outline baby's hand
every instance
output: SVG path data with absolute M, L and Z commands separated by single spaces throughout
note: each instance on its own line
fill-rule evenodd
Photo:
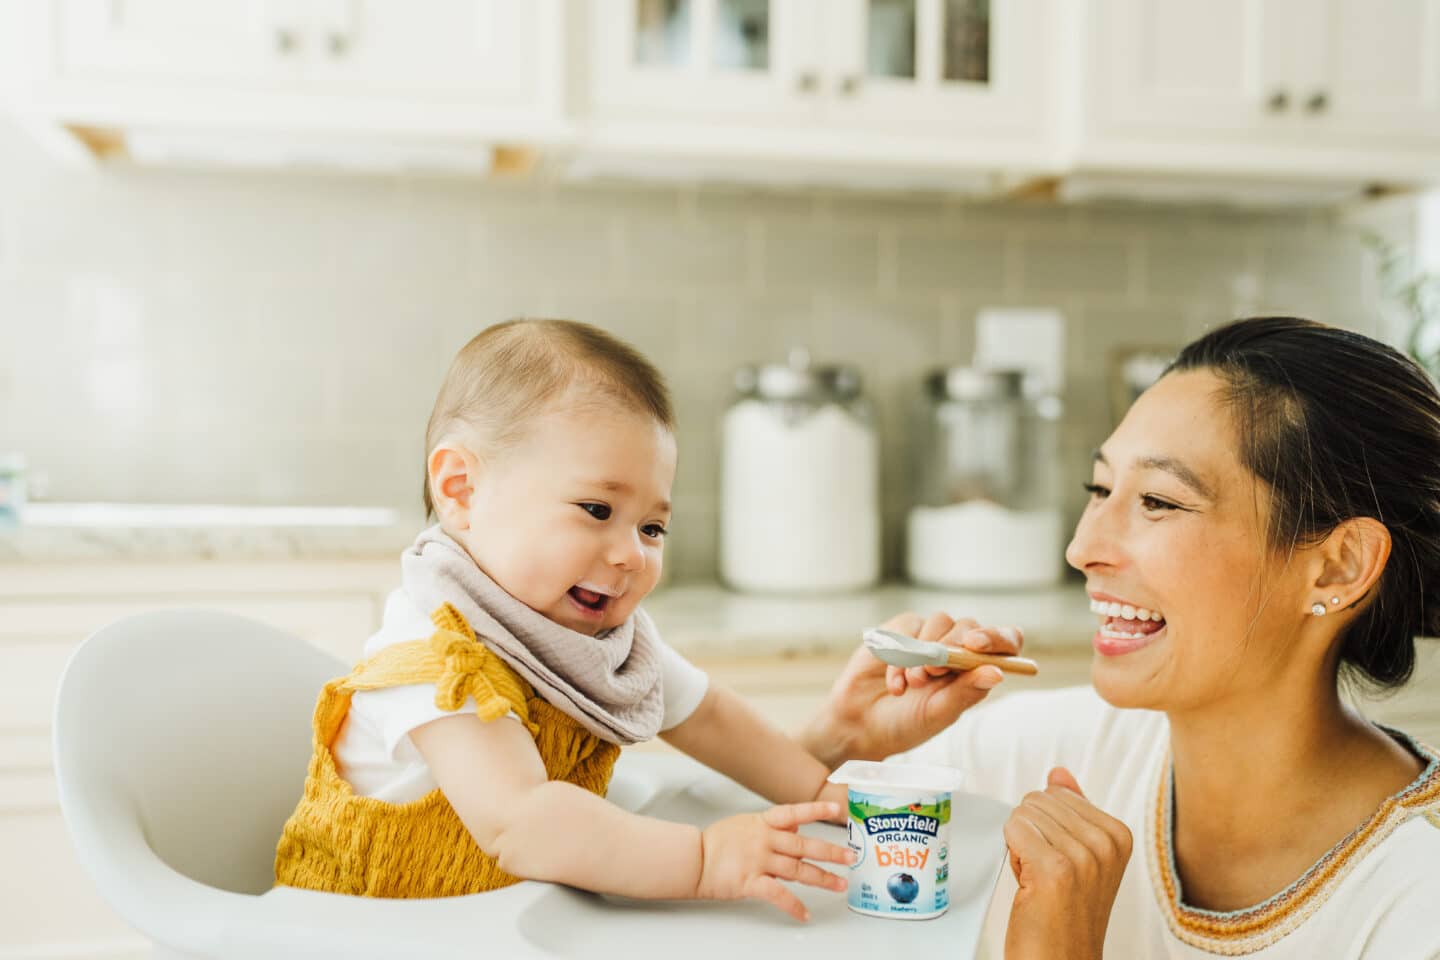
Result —
M 809 912 L 798 898 L 779 881 L 784 879 L 839 892 L 847 888 L 847 879 L 825 871 L 807 860 L 849 864 L 853 856 L 849 848 L 798 834 L 797 828 L 805 823 L 838 818 L 843 811 L 837 803 L 811 802 L 773 807 L 763 813 L 733 816 L 716 822 L 702 832 L 702 868 L 696 896 L 706 899 L 734 899 L 753 897 L 766 900 L 803 922 L 809 919 Z

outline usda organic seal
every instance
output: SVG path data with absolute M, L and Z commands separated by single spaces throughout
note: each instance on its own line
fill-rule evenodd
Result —
M 830 775 L 830 781 L 849 785 L 848 844 L 857 855 L 851 870 L 848 898 L 849 907 L 859 913 L 902 919 L 926 919 L 941 915 L 948 907 L 949 850 L 948 838 L 952 793 L 962 781 L 958 770 L 945 767 L 849 761 Z

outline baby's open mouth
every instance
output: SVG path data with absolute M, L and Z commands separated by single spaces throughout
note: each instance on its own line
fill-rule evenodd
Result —
M 579 586 L 573 586 L 568 592 L 572 599 L 584 608 L 597 612 L 602 612 L 613 598 L 604 594 L 592 591 Z

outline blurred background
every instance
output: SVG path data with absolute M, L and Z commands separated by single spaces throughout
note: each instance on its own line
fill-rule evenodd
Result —
M 1229 318 L 1262 313 L 1298 314 L 1384 338 L 1429 363 L 1435 350 L 1440 168 L 1440 2 L 1431 0 L 632 0 L 123 0 L 0 0 L 0 644 L 9 661 L 0 698 L 0 843 L 45 865 L 43 877 L 0 879 L 0 914 L 27 897 L 51 905 L 7 921 L 17 956 L 126 955 L 142 942 L 88 901 L 76 866 L 44 855 L 64 846 L 48 762 L 49 709 L 66 656 L 91 629 L 134 610 L 192 603 L 243 611 L 350 659 L 373 627 L 399 552 L 419 530 L 424 423 L 450 357 L 484 326 L 518 315 L 566 317 L 597 324 L 638 346 L 667 374 L 678 407 L 680 463 L 664 584 L 652 607 L 673 644 L 795 717 L 832 673 L 792 665 L 807 655 L 828 670 L 866 624 L 911 605 L 1021 623 L 1082 681 L 1093 622 L 1061 560 L 1094 449 L 1180 345 Z

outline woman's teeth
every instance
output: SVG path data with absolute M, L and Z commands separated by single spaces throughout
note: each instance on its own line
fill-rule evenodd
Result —
M 1106 617 L 1110 617 L 1110 621 L 1100 626 L 1100 633 L 1113 639 L 1128 640 L 1138 639 L 1156 631 L 1152 629 L 1121 629 L 1124 622 L 1128 622 L 1136 628 L 1143 622 L 1147 627 L 1153 623 L 1165 623 L 1165 616 L 1158 610 L 1152 610 L 1145 607 L 1134 607 L 1127 603 L 1111 603 L 1104 600 L 1090 600 L 1090 612 Z

